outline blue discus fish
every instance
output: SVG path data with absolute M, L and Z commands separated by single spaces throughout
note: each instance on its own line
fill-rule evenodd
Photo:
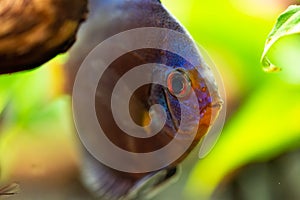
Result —
M 189 117 L 189 122 L 182 125 L 181 134 L 187 134 L 191 131 L 196 129 L 197 133 L 192 143 L 182 156 L 172 163 L 160 170 L 147 173 L 131 173 L 119 171 L 104 165 L 94 158 L 88 151 L 84 152 L 82 167 L 82 179 L 87 188 L 101 199 L 145 199 L 145 195 L 150 194 L 169 180 L 177 173 L 177 167 L 206 134 L 221 108 L 221 99 L 213 75 L 207 67 L 198 51 L 194 42 L 180 43 L 172 43 L 166 38 L 160 42 L 182 51 L 192 60 L 199 64 L 195 66 L 181 56 L 169 51 L 158 49 L 140 49 L 129 52 L 113 62 L 100 79 L 95 99 L 95 104 L 98 120 L 110 140 L 116 145 L 127 151 L 138 153 L 153 152 L 167 145 L 176 135 L 179 129 L 182 114 Z M 66 72 L 68 79 L 68 89 L 71 93 L 75 78 L 81 64 L 92 49 L 108 38 L 123 31 L 145 27 L 159 27 L 173 30 L 189 36 L 182 26 L 163 6 L 159 0 L 90 0 L 89 5 L 90 14 L 87 21 L 80 29 L 77 41 L 70 51 L 70 57 L 66 65 Z M 132 119 L 137 124 L 143 126 L 149 123 L 149 108 L 155 104 L 160 104 L 166 113 L 166 122 L 160 132 L 154 136 L 146 139 L 132 137 L 122 132 L 115 122 L 111 110 L 111 94 L 118 80 L 128 71 L 133 68 L 148 63 L 156 63 L 165 65 L 169 68 L 163 71 L 158 67 L 154 67 L 150 75 L 154 78 L 165 77 L 167 87 L 157 84 L 148 84 L 137 89 L 131 97 L 129 108 Z M 192 115 L 190 111 L 195 111 L 195 106 L 189 103 L 191 90 L 195 92 L 197 99 L 197 112 L 201 118 Z M 179 100 L 186 102 L 186 113 L 182 113 Z M 171 151 L 157 159 L 164 159 L 172 155 Z M 119 48 L 123 48 L 121 43 Z

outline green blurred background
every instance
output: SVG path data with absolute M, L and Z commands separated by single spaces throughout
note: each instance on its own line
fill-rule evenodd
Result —
M 269 163 L 279 158 L 289 152 L 293 152 L 300 161 L 300 154 L 295 154 L 300 146 L 300 87 L 299 64 L 297 56 L 294 43 L 299 42 L 299 38 L 287 41 L 285 45 L 277 45 L 271 56 L 278 65 L 295 66 L 283 68 L 281 72 L 269 73 L 263 72 L 260 60 L 266 39 L 273 27 L 279 14 L 289 6 L 298 2 L 290 0 L 229 0 L 225 1 L 217 0 L 213 1 L 193 0 L 162 0 L 163 4 L 173 13 L 186 28 L 200 45 L 207 51 L 219 70 L 223 79 L 227 97 L 227 119 L 220 138 L 212 151 L 204 159 L 198 160 L 198 148 L 182 166 L 182 175 L 178 182 L 159 195 L 156 199 L 186 199 L 195 200 L 212 198 L 219 199 L 275 199 L 268 193 L 273 193 L 275 189 L 261 189 L 273 181 L 276 186 L 280 185 L 282 192 L 292 193 L 283 184 L 291 181 L 284 176 L 280 179 L 270 172 L 273 165 L 269 164 L 267 169 L 264 163 Z M 28 72 L 0 76 L 0 177 L 3 184 L 12 181 L 19 182 L 23 192 L 11 199 L 38 199 L 39 194 L 48 195 L 48 199 L 88 199 L 87 194 L 80 186 L 78 179 L 79 154 L 78 142 L 74 134 L 70 106 L 71 98 L 63 94 L 64 79 L 63 74 L 63 65 L 68 55 L 63 55 L 56 58 L 41 68 Z M 287 156 L 279 166 L 298 166 L 300 171 L 300 165 L 295 165 L 296 159 L 291 159 Z M 266 184 L 255 176 L 261 177 L 267 175 L 274 178 Z M 290 178 L 300 180 L 300 174 L 296 172 Z M 293 187 L 300 189 L 300 183 L 293 181 Z M 235 197 L 230 193 L 239 192 L 241 197 Z M 234 189 L 229 189 L 233 184 L 238 185 Z M 255 166 L 254 174 L 251 166 Z M 288 167 L 282 169 L 289 171 Z M 267 172 L 262 173 L 261 168 Z

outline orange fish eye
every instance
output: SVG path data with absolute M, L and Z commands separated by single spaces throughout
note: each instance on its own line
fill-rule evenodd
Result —
M 183 70 L 175 70 L 171 72 L 170 72 L 167 78 L 167 84 L 169 92 L 174 96 L 179 97 L 177 98 L 182 98 L 188 95 L 191 89 L 191 81 Z

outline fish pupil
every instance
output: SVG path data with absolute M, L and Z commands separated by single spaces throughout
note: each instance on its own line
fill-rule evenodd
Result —
M 176 76 L 175 76 L 172 81 L 172 89 L 175 94 L 179 94 L 183 91 L 184 87 L 184 81 L 182 77 Z

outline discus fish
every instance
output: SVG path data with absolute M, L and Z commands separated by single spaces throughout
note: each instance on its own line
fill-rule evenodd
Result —
M 88 151 L 84 150 L 84 156 L 82 166 L 82 179 L 88 189 L 101 199 L 137 199 L 142 198 L 159 188 L 176 174 L 178 166 L 199 142 L 207 132 L 221 108 L 222 102 L 214 78 L 192 40 L 186 43 L 172 43 L 167 37 L 160 43 L 174 47 L 188 55 L 189 59 L 200 65 L 195 66 L 180 56 L 167 50 L 146 48 L 132 51 L 116 59 L 104 73 L 99 82 L 95 98 L 95 104 L 98 120 L 104 131 L 108 132 L 107 137 L 116 145 L 127 151 L 138 153 L 146 153 L 158 150 L 168 144 L 176 135 L 179 129 L 182 114 L 189 117 L 189 122 L 182 125 L 182 135 L 188 135 L 190 131 L 197 129 L 197 133 L 192 143 L 182 156 L 162 169 L 146 173 L 131 173 L 119 171 L 101 163 L 92 156 Z M 87 21 L 80 29 L 77 41 L 71 49 L 69 59 L 66 64 L 66 72 L 68 79 L 68 91 L 71 93 L 76 75 L 82 63 L 91 50 L 108 38 L 123 31 L 145 27 L 155 27 L 166 28 L 189 36 L 187 32 L 182 26 L 166 9 L 159 0 L 90 0 L 89 5 L 90 13 Z M 154 78 L 164 77 L 168 87 L 157 84 L 149 84 L 136 89 L 131 98 L 129 108 L 131 116 L 135 123 L 144 127 L 150 122 L 149 113 L 150 107 L 155 104 L 160 104 L 166 113 L 166 122 L 163 128 L 155 136 L 148 138 L 136 138 L 123 133 L 115 122 L 111 110 L 111 94 L 118 80 L 128 71 L 133 68 L 148 63 L 157 63 L 167 65 L 168 69 L 163 71 L 158 67 L 154 67 L 150 75 Z M 190 114 L 196 108 L 189 101 L 191 90 L 196 94 L 199 118 Z M 181 113 L 179 99 L 183 99 L 186 104 L 187 113 Z M 157 159 L 164 159 L 173 155 L 171 151 Z M 114 48 L 123 48 L 122 42 Z M 135 159 L 136 164 L 144 164 Z M 120 104 L 124 103 L 120 96 Z

